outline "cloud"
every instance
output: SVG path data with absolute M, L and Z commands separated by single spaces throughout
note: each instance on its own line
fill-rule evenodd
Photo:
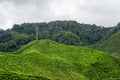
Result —
M 119 23 L 120 18 L 119 13 L 120 15 L 120 8 L 119 10 L 120 4 L 120 0 L 0 0 L 0 28 L 7 29 L 7 28 L 11 28 L 13 25 L 14 24 L 20 24 L 26 22 L 46 22 L 56 20 L 75 20 L 81 23 L 85 23 L 101 25 L 106 26 L 112 26 L 117 24 L 118 21 Z

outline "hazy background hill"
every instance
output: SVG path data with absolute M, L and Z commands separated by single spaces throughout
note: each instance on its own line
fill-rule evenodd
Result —
M 115 56 L 120 57 L 120 23 L 118 23 L 118 25 L 110 29 L 107 33 L 107 35 L 105 35 L 104 39 L 98 43 L 93 46 L 93 48 L 104 51 L 108 52 L 115 55 Z
M 110 53 L 114 53 L 116 56 L 120 56 L 120 31 L 116 33 L 111 36 L 100 44 L 94 47 L 97 49 L 105 51 Z

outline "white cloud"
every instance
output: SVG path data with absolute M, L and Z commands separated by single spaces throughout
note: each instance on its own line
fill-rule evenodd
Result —
M 12 3 L 8 2 L 4 2 L 6 3 L 2 3 L 0 6 L 0 14 L 1 12 L 0 16 L 0 20 L 1 18 L 0 23 L 0 27 L 5 29 L 9 28 L 14 24 L 14 20 L 15 16 L 13 13 L 14 8 Z M 5 7 L 8 6 L 10 7 Z
M 120 8 L 119 10 L 120 4 L 120 0 L 0 0 L 0 28 L 7 29 L 7 28 L 11 28 L 13 25 L 14 24 L 20 24 L 26 22 L 40 22 L 45 21 L 60 20 L 75 20 L 82 23 L 82 22 L 87 23 L 100 25 L 107 26 L 112 26 L 117 24 L 118 21 L 119 23 L 120 18 L 119 13 L 120 15 Z

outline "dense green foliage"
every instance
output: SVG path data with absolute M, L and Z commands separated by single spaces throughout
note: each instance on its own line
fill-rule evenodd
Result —
M 76 21 L 52 21 L 54 22 L 44 23 L 26 23 L 19 25 L 14 25 L 12 29 L 4 31 L 4 32 L 0 34 L 0 51 L 13 51 L 19 48 L 24 44 L 26 44 L 31 41 L 34 40 L 35 40 L 35 27 L 38 27 L 39 29 L 39 39 L 50 39 L 61 43 L 73 45 L 84 45 L 82 46 L 94 44 L 98 42 L 103 39 L 104 35 L 106 35 L 109 29 L 110 28 L 105 28 L 101 26 L 92 25 L 86 24 L 77 23 Z
M 44 23 L 26 23 L 19 25 L 15 24 L 12 29 L 5 30 L 5 31 L 0 29 L 0 51 L 3 52 L 10 52 L 14 51 L 18 49 L 22 46 L 30 42 L 31 41 L 35 40 L 36 36 L 35 28 L 38 27 L 39 30 L 38 35 L 39 40 L 44 39 L 50 39 L 54 41 L 66 44 L 73 45 L 82 46 L 86 46 L 91 47 L 97 49 L 109 52 L 110 53 L 114 53 L 114 54 L 119 56 L 120 52 L 119 45 L 120 47 L 119 40 L 119 34 L 115 37 L 112 35 L 116 35 L 120 30 L 120 23 L 116 24 L 118 25 L 114 27 L 106 28 L 101 26 L 97 26 L 94 24 L 92 25 L 88 24 L 78 23 L 75 21 L 52 21 L 54 22 Z
M 100 46 L 95 46 L 96 49 L 102 50 L 110 53 L 114 53 L 115 55 L 120 56 L 120 31 L 116 33 L 111 36 L 106 40 L 103 42 L 101 42 L 103 43 L 98 45 Z
M 120 23 L 118 23 L 117 26 L 116 26 L 109 28 L 109 29 L 106 35 L 105 36 L 104 40 L 106 40 L 110 37 L 116 33 L 120 31 Z
M 110 28 L 109 29 L 109 30 L 103 39 L 104 40 L 100 40 L 102 41 L 98 43 L 93 46 L 92 47 L 92 48 L 104 51 L 111 53 L 115 56 L 119 58 L 120 58 L 120 41 L 119 43 L 120 39 L 120 23 L 118 23 L 118 25 L 114 27 Z
M 83 47 L 71 46 L 65 45 L 49 40 L 42 40 L 38 41 L 34 41 L 25 46 L 22 47 L 18 50 L 9 54 L 0 54 L 0 78 L 2 78 L 6 76 L 10 79 L 18 78 L 23 79 L 40 79 L 47 80 L 45 79 L 58 80 L 119 80 L 120 78 L 119 73 L 120 75 L 120 59 L 118 59 L 112 56 L 107 53 L 91 49 Z
M 35 76 L 26 75 L 20 74 L 12 73 L 1 71 L 0 74 L 0 80 L 51 80 L 46 78 L 45 77 Z

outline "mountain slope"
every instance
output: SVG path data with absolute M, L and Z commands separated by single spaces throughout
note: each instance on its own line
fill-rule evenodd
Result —
M 101 44 L 97 46 L 97 49 L 102 50 L 107 52 L 116 54 L 120 55 L 120 31 L 116 33 L 111 36 Z
M 106 34 L 108 32 L 109 28 L 105 28 L 101 26 L 87 24 L 79 23 L 75 21 L 60 21 L 56 20 L 58 21 L 54 21 L 46 23 L 47 22 L 41 23 L 25 23 L 18 25 L 17 24 L 12 27 L 14 28 L 0 32 L 0 51 L 5 52 L 10 52 L 14 51 L 18 49 L 23 45 L 27 44 L 27 43 L 32 41 L 35 40 L 36 36 L 36 27 L 38 27 L 38 35 L 39 40 L 42 39 L 50 39 L 55 41 L 58 42 L 71 45 L 80 45 L 84 46 L 94 44 L 98 42 L 103 39 L 103 38 Z
M 42 75 L 43 80 L 49 79 L 54 80 L 96 80 L 116 80 L 120 79 L 119 75 L 120 73 L 120 60 L 109 55 L 109 54 L 99 51 L 83 47 L 70 46 L 61 44 L 50 40 L 42 40 L 38 41 L 34 41 L 23 47 L 17 51 L 11 54 L 1 54 L 0 57 L 0 68 L 1 74 L 3 70 L 6 73 L 13 73 L 18 75 L 18 76 L 22 75 L 30 79 L 32 78 L 26 76 L 33 76 L 33 78 L 35 78 L 34 76 L 39 76 L 39 79 Z M 22 78 L 21 76 L 20 78 Z

